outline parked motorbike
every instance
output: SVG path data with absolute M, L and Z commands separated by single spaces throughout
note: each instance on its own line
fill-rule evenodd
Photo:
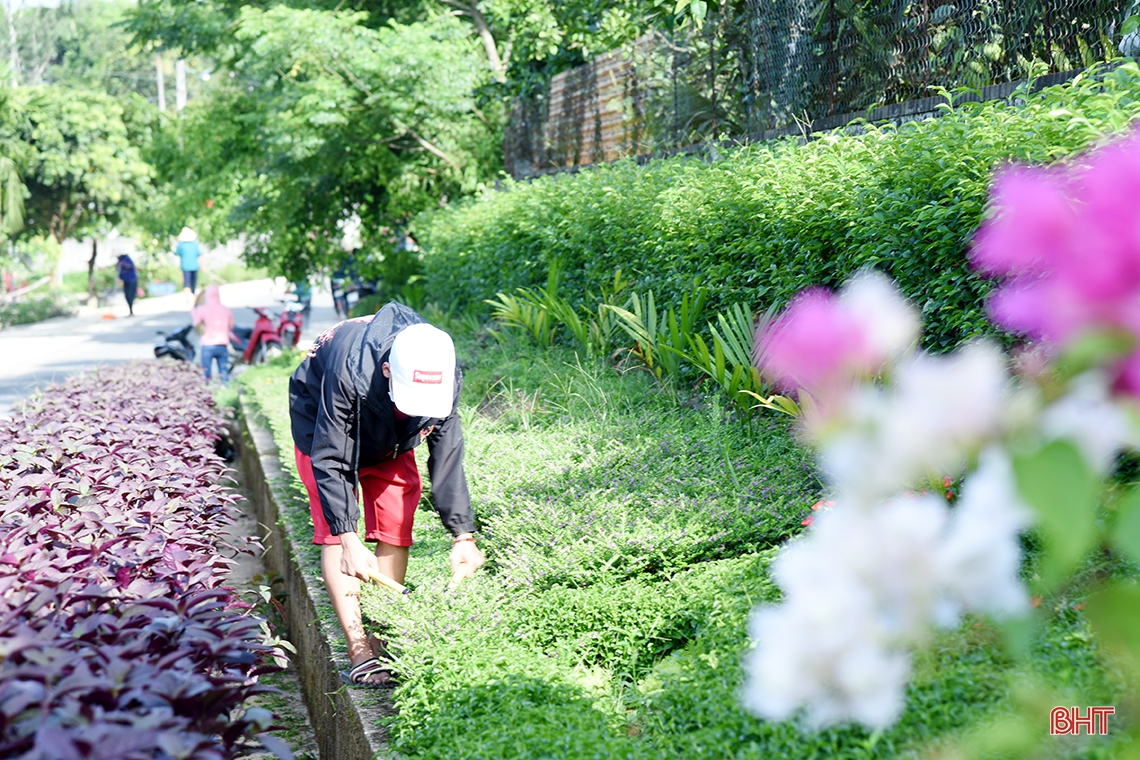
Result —
M 292 301 L 282 301 L 283 306 L 278 323 L 278 331 L 283 347 L 296 348 L 300 340 L 304 319 L 305 304 Z
M 334 302 L 334 307 L 339 318 L 348 318 L 352 309 L 361 299 L 376 293 L 376 284 L 358 279 L 354 280 L 343 278 L 332 279 L 330 284 Z
M 281 336 L 267 309 L 262 307 L 252 309 L 258 315 L 252 328 L 239 327 L 235 326 L 230 336 L 231 364 L 242 362 L 249 364 L 260 364 L 281 354 L 283 345 Z
M 157 341 L 154 347 L 154 354 L 157 359 L 167 357 L 181 361 L 192 361 L 195 356 L 195 349 L 187 336 L 194 326 L 189 324 L 171 334 L 159 330 L 157 334 L 163 337 Z

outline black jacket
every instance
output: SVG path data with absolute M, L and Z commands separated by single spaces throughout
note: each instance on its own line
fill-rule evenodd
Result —
M 457 411 L 461 377 L 457 366 L 453 412 L 445 419 L 419 417 L 397 421 L 388 391 L 388 382 L 381 370 L 397 333 L 405 327 L 426 321 L 413 310 L 394 302 L 383 307 L 374 317 L 346 320 L 322 334 L 289 381 L 292 435 L 299 450 L 310 456 L 322 510 L 333 535 L 356 531 L 359 517 L 356 489 L 358 470 L 406 452 L 426 439 L 429 447 L 428 467 L 434 504 L 445 526 L 455 535 L 476 530 L 463 465 L 464 442 Z

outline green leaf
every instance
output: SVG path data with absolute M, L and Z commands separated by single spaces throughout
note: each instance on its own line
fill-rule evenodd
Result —
M 1140 585 L 1117 583 L 1097 591 L 1088 601 L 1086 613 L 1092 623 L 1096 635 L 1105 646 L 1126 660 L 1130 660 L 1133 668 L 1140 668 Z
M 1123 498 L 1119 505 L 1120 514 L 1112 538 L 1115 547 L 1135 562 L 1140 562 L 1140 490 L 1133 490 Z
M 1015 457 L 1014 467 L 1019 493 L 1037 512 L 1046 547 L 1041 576 L 1046 587 L 1053 587 L 1065 578 L 1086 555 L 1096 538 L 1095 511 L 1097 496 L 1097 480 L 1072 442 L 1062 440 L 1052 442 L 1031 455 Z
M 1125 19 L 1121 27 L 1121 35 L 1124 36 L 1131 34 L 1136 31 L 1139 26 L 1140 28 L 1140 16 L 1134 15 Z
M 1134 336 L 1122 330 L 1112 331 L 1105 330 L 1087 333 L 1078 338 L 1065 352 L 1058 363 L 1058 373 L 1062 380 L 1074 377 L 1094 367 L 1103 366 L 1106 362 L 1130 353 L 1135 349 L 1136 341 Z

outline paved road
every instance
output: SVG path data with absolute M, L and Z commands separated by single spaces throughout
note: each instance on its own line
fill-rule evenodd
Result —
M 135 302 L 135 316 L 128 319 L 126 305 L 122 298 L 107 308 L 82 310 L 79 317 L 54 319 L 31 325 L 11 327 L 0 331 L 0 415 L 8 415 L 13 405 L 37 389 L 98 365 L 141 359 L 152 359 L 157 331 L 178 329 L 188 323 L 191 300 L 182 293 L 169 296 L 141 299 Z M 276 307 L 285 290 L 284 281 L 267 279 L 222 286 L 222 302 L 233 308 L 236 324 L 250 326 L 256 318 L 250 307 L 261 306 Z M 313 337 L 336 321 L 330 293 L 318 290 L 314 294 L 310 321 L 302 335 L 302 342 Z

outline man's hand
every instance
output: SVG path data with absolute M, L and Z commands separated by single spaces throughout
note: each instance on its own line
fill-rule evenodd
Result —
M 341 542 L 342 553 L 341 560 L 341 572 L 345 575 L 367 581 L 371 580 L 372 574 L 380 572 L 375 555 L 364 546 L 358 535 L 353 532 L 338 535 Z
M 485 558 L 469 534 L 462 534 L 455 539 L 450 555 L 450 562 L 453 578 L 471 577 L 477 569 L 485 563 Z

